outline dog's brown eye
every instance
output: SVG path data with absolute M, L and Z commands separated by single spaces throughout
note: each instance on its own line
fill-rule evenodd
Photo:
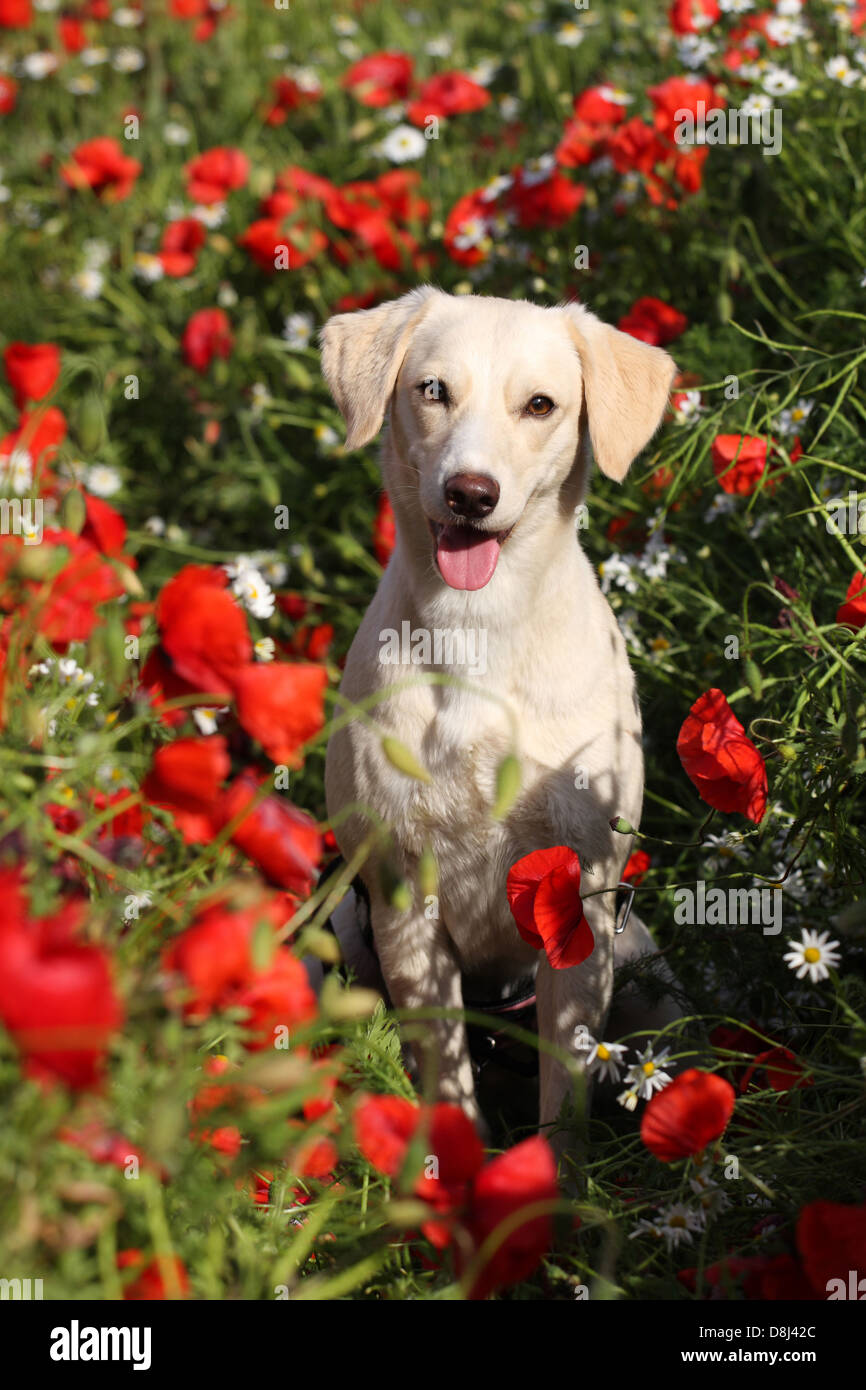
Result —
M 426 401 L 448 404 L 448 392 L 445 383 L 435 376 L 430 376 L 418 383 L 417 388 Z
M 539 418 L 549 415 L 554 408 L 554 403 L 548 396 L 538 394 L 532 397 L 526 407 L 526 413 Z

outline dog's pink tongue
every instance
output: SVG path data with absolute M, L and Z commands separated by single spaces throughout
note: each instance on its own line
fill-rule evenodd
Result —
M 482 588 L 490 581 L 498 562 L 500 547 L 498 540 L 494 536 L 473 531 L 467 528 L 449 525 L 443 527 L 439 537 L 437 549 L 437 560 L 442 577 L 450 587 L 461 590 L 477 590 Z

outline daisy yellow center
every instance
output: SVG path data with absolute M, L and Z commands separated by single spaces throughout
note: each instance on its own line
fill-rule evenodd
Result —
M 685 1227 L 686 1223 L 685 1219 L 681 1214 L 677 1214 L 670 1217 L 668 1224 L 672 1227 Z
M 642 1069 L 645 1075 L 650 1076 L 655 1072 L 655 1064 L 651 1061 L 648 1062 L 644 1063 Z
M 809 947 L 804 950 L 804 960 L 810 964 L 817 963 L 821 958 L 819 949 L 813 947 Z
M 603 1061 L 609 1060 L 610 1056 L 610 1050 L 602 1043 L 598 1045 L 597 1054 L 598 1058 Z

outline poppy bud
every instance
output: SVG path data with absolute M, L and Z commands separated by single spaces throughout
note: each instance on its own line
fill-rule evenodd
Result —
M 82 450 L 87 455 L 91 456 L 97 453 L 105 443 L 106 437 L 105 415 L 101 401 L 95 393 L 89 393 L 82 398 L 76 413 L 76 434 Z
M 428 784 L 432 782 L 431 774 L 418 761 L 410 750 L 400 741 L 390 736 L 385 735 L 382 740 L 381 749 L 394 768 L 411 778 Z
M 755 700 L 758 701 L 762 698 L 762 679 L 759 667 L 751 657 L 747 657 L 744 663 L 744 671 L 747 683 L 752 694 Z
M 419 886 L 423 897 L 434 896 L 438 893 L 438 864 L 433 850 L 428 846 L 424 850 L 419 860 L 418 869 Z
M 77 488 L 72 487 L 68 490 L 63 499 L 60 510 L 61 523 L 64 528 L 76 535 L 80 534 L 86 519 L 86 506 L 82 492 Z
M 520 761 L 512 754 L 508 754 L 498 766 L 496 780 L 496 794 L 491 813 L 493 820 L 501 820 L 512 807 L 521 789 L 522 775 Z
M 623 817 L 620 816 L 610 819 L 609 823 L 612 830 L 619 834 L 630 835 L 636 833 L 633 826 Z

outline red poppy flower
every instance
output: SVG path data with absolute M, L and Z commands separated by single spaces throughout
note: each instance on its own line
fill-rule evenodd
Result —
M 171 976 L 178 975 L 183 981 L 182 1009 L 186 1016 L 197 1021 L 206 1018 L 217 1008 L 233 1006 L 256 978 L 266 976 L 281 956 L 289 953 L 274 940 L 274 955 L 268 965 L 257 969 L 253 956 L 253 939 L 261 924 L 271 925 L 275 933 L 290 918 L 291 910 L 284 894 L 262 896 L 251 905 L 241 907 L 225 897 L 212 902 L 198 912 L 192 924 L 173 940 L 163 953 L 162 968 Z M 223 1085 L 212 1099 L 214 1104 L 225 1103 L 233 1098 Z M 208 1075 L 219 1075 L 226 1068 L 209 1066 Z M 204 1096 L 197 1101 L 197 1111 L 207 1108 Z
M 384 568 L 393 552 L 396 540 L 396 523 L 393 509 L 387 494 L 383 492 L 380 497 L 373 525 L 373 547 L 376 558 Z
M 32 22 L 32 5 L 31 0 L 0 0 L 0 28 L 29 27 Z
M 290 165 L 276 175 L 275 187 L 302 198 L 317 200 L 324 200 L 336 192 L 336 186 L 329 180 L 300 166 Z
M 99 137 L 78 145 L 71 153 L 71 162 L 61 168 L 61 177 L 68 186 L 77 189 L 90 188 L 105 201 L 116 202 L 129 197 L 141 169 L 141 163 L 125 155 L 119 143 L 111 137 Z
M 837 624 L 845 625 L 855 629 L 862 628 L 866 623 L 866 574 L 860 571 L 855 571 L 846 594 L 846 601 L 837 609 L 836 620 Z
M 580 890 L 580 863 L 578 855 L 566 846 L 556 846 L 536 851 L 521 858 L 510 868 L 507 878 L 507 894 L 510 908 L 522 938 L 537 949 L 544 949 L 553 969 L 562 969 L 581 964 L 594 950 L 594 937 L 584 913 Z
M 283 798 L 273 795 L 266 796 L 252 809 L 252 803 L 260 785 L 254 771 L 248 771 L 236 779 L 222 796 L 215 812 L 219 825 L 223 826 L 246 810 L 244 817 L 231 836 L 232 842 L 246 854 L 272 883 L 291 892 L 306 893 L 312 884 L 322 852 L 321 836 L 312 818 Z
M 716 108 L 724 108 L 725 102 L 717 93 L 711 82 L 700 78 L 672 77 L 648 89 L 648 94 L 654 106 L 654 124 L 656 129 L 673 142 L 684 111 L 690 111 L 696 118 L 702 102 L 704 112 Z
M 139 1250 L 126 1250 L 118 1253 L 117 1262 L 119 1269 L 131 1269 L 137 1273 L 135 1279 L 124 1287 L 123 1298 L 127 1301 L 159 1301 L 174 1298 L 185 1298 L 189 1292 L 189 1278 L 183 1262 L 176 1256 L 156 1256 L 147 1263 Z
M 699 1154 L 723 1133 L 734 1111 L 735 1093 L 733 1086 L 722 1077 L 693 1068 L 678 1075 L 648 1102 L 641 1123 L 641 1138 L 648 1149 L 664 1162 Z
M 278 257 L 288 257 L 288 269 L 297 269 L 306 264 L 327 246 L 327 238 L 319 228 L 295 222 L 287 226 L 281 217 L 268 217 L 253 222 L 237 240 L 239 245 L 245 248 L 259 267 L 268 273 L 274 273 L 277 268 Z
M 232 1001 L 234 1005 L 247 1011 L 243 1026 L 247 1034 L 244 1046 L 253 1051 L 273 1047 L 279 1030 L 288 1030 L 289 1035 L 315 1018 L 317 1005 L 316 996 L 310 985 L 309 977 L 304 964 L 288 950 L 280 948 L 267 969 L 252 976 L 239 991 Z
M 836 1279 L 842 1279 L 848 1289 L 849 1271 L 856 1270 L 858 1280 L 866 1275 L 866 1205 L 851 1206 L 818 1199 L 801 1210 L 796 1227 L 796 1243 L 806 1275 L 819 1298 L 827 1298 L 829 1281 Z
M 156 615 L 162 647 L 171 660 L 174 671 L 194 688 L 203 692 L 227 695 L 232 694 L 236 678 L 252 659 L 252 647 L 244 613 L 232 595 L 225 590 L 229 579 L 224 571 L 211 567 L 189 565 L 184 567 L 161 591 L 156 606 Z
M 57 22 L 57 29 L 60 40 L 66 52 L 73 55 L 79 53 L 88 46 L 88 36 L 84 25 L 77 16 L 69 15 L 61 15 Z
M 60 372 L 60 350 L 56 345 L 48 343 L 40 344 L 29 344 L 21 342 L 11 342 L 4 351 L 4 363 L 7 377 L 12 388 L 17 407 L 21 410 L 27 401 L 41 400 L 52 391 Z
M 664 346 L 680 336 L 688 326 L 688 320 L 685 315 L 659 299 L 649 296 L 637 300 L 627 314 L 618 323 L 618 328 L 636 338 L 653 346 Z
M 702 33 L 719 19 L 721 12 L 717 0 L 674 0 L 669 11 L 669 20 L 674 33 L 680 35 Z
M 228 359 L 231 354 L 233 343 L 230 322 L 225 312 L 221 308 L 200 309 L 192 315 L 185 327 L 181 342 L 184 359 L 189 366 L 200 373 L 206 372 L 215 357 Z
M 201 154 L 186 165 L 185 170 L 187 196 L 193 202 L 207 205 L 224 201 L 230 192 L 246 185 L 250 169 L 249 161 L 241 150 L 231 147 L 215 147 Z
M 317 88 L 302 87 L 290 76 L 282 75 L 273 79 L 271 85 L 271 102 L 265 112 L 264 118 L 267 125 L 276 126 L 284 124 L 290 113 L 321 98 L 321 89 Z
M 48 1083 L 59 1081 L 76 1090 L 92 1087 L 100 1082 L 111 1037 L 123 1022 L 124 1010 L 115 990 L 110 958 L 102 948 L 85 942 L 78 937 L 85 915 L 84 900 L 68 900 L 53 914 L 39 918 L 31 916 L 17 871 L 0 872 L 4 911 L 0 932 L 0 1020 L 19 1048 L 26 1073 Z
M 758 824 L 765 814 L 767 799 L 767 780 L 765 762 L 731 709 L 723 692 L 714 688 L 702 695 L 694 704 L 680 731 L 677 741 L 677 751 L 684 769 L 705 803 L 723 812 L 739 812 Z
M 13 111 L 17 103 L 18 87 L 17 81 L 7 74 L 0 74 L 0 114 L 8 114 Z
M 122 516 L 105 500 L 87 492 L 84 496 L 86 520 L 80 534 L 82 539 L 88 541 L 104 555 L 119 557 L 125 544 L 127 531 L 126 524 Z
M 413 60 L 407 55 L 393 50 L 367 55 L 351 66 L 343 76 L 340 82 L 363 104 L 370 107 L 381 108 L 404 101 L 408 95 L 413 73 Z
M 622 873 L 623 881 L 631 883 L 635 886 L 639 886 L 651 865 L 651 857 L 647 852 L 638 850 L 631 854 Z
M 325 667 L 313 664 L 268 663 L 250 665 L 240 672 L 235 683 L 238 718 L 245 731 L 261 743 L 267 756 L 277 763 L 298 766 L 297 749 L 324 726 L 323 699 L 328 677 Z
M 63 547 L 69 556 L 51 582 L 29 581 L 22 586 L 32 601 L 31 616 L 46 639 L 59 650 L 65 650 L 70 642 L 87 640 L 101 619 L 98 606 L 123 594 L 123 587 L 114 569 L 88 540 L 66 531 L 46 528 L 41 548 Z M 14 563 L 25 542 L 19 536 L 0 537 L 0 574 Z M 0 594 L 0 608 L 11 606 L 17 608 L 20 595 L 13 593 L 9 597 Z
M 658 163 L 665 159 L 669 152 L 659 139 L 655 130 L 638 117 L 633 117 L 613 132 L 607 143 L 607 151 L 618 173 L 638 172 L 650 175 Z
M 488 1162 L 476 1176 L 472 1186 L 467 1224 L 477 1255 L 488 1240 L 492 1242 L 505 1223 L 511 1224 L 526 1209 L 541 1203 L 553 1203 L 558 1197 L 555 1161 L 548 1140 L 537 1134 Z M 550 1247 L 553 1231 L 551 1214 L 540 1214 L 519 1222 L 491 1252 L 472 1281 L 468 1295 L 473 1300 L 482 1299 L 496 1288 L 520 1282 L 532 1274 Z M 469 1261 L 460 1252 L 457 1265 L 462 1271 Z
M 724 492 L 735 495 L 751 495 L 767 471 L 768 441 L 764 438 L 739 434 L 717 435 L 711 446 L 711 456 L 714 474 Z
M 763 1070 L 768 1084 L 775 1092 L 784 1093 L 796 1088 L 808 1087 L 814 1084 L 804 1067 L 790 1050 L 780 1045 L 756 1054 L 753 1063 L 746 1072 L 740 1084 L 741 1091 L 746 1091 L 756 1071 Z
M 152 766 L 142 785 L 142 793 L 148 802 L 172 811 L 179 829 L 189 843 L 206 843 L 213 838 L 212 812 L 221 788 L 230 771 L 230 762 L 225 739 L 217 735 L 180 739 L 157 750 L 154 755 Z
M 428 117 L 448 117 L 481 109 L 490 103 L 490 95 L 485 88 L 457 70 L 436 75 L 422 84 L 416 97 L 407 108 L 408 119 L 414 124 L 422 127 Z
M 66 437 L 67 425 L 64 415 L 58 408 L 51 406 L 22 412 L 17 427 L 0 440 L 0 473 L 6 468 L 13 453 L 29 456 L 34 477 L 40 479 L 41 489 L 46 490 L 51 480 L 45 475 L 45 469 L 55 456 L 58 447 Z
M 162 234 L 158 257 L 167 276 L 177 278 L 190 274 L 195 267 L 197 254 L 206 241 L 206 231 L 201 222 L 194 218 L 183 218 L 168 224 Z
M 462 1109 L 455 1104 L 437 1103 L 430 1113 L 427 1145 L 430 1155 L 436 1159 L 436 1171 L 424 1170 L 417 1178 L 414 1189 L 416 1195 L 424 1199 L 437 1215 L 421 1225 L 422 1233 L 438 1248 L 445 1248 L 452 1240 L 451 1217 L 460 1213 L 470 1196 L 469 1185 L 482 1168 L 484 1160 L 484 1148 L 474 1124 Z
M 524 228 L 561 226 L 573 216 L 583 199 L 585 190 L 583 185 L 573 183 L 558 169 L 554 169 L 548 177 L 538 180 L 528 177 L 525 170 L 518 171 L 513 184 L 506 194 L 506 201 L 516 214 L 520 226 Z
M 372 1095 L 360 1098 L 353 1111 L 353 1123 L 356 1141 L 362 1154 L 377 1170 L 392 1178 L 397 1177 L 405 1162 L 409 1144 L 421 1119 L 421 1111 L 417 1105 L 402 1097 L 383 1095 Z

